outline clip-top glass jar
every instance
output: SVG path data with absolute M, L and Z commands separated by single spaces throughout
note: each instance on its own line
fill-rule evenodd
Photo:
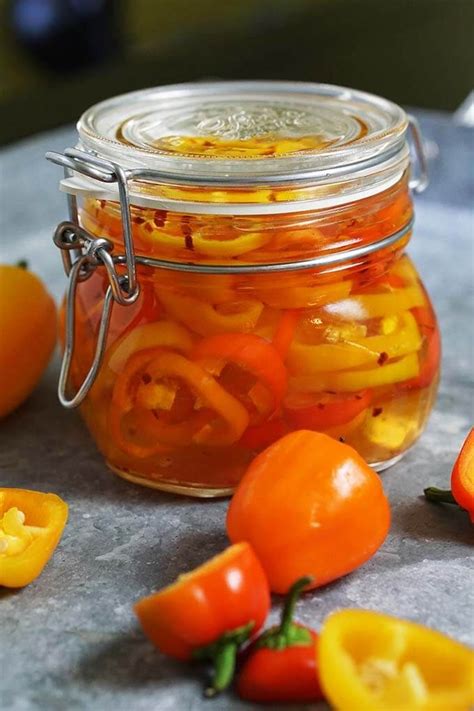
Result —
M 60 224 L 54 236 L 70 278 L 65 313 L 65 350 L 59 390 L 62 403 L 71 408 L 80 404 L 86 423 L 111 468 L 126 479 L 152 487 L 201 496 L 229 494 L 256 453 L 292 429 L 315 429 L 351 444 L 379 471 L 401 457 L 422 432 L 437 389 L 440 349 L 439 331 L 430 301 L 405 250 L 413 228 L 413 207 L 409 189 L 425 187 L 426 172 L 417 125 L 396 105 L 373 95 L 328 85 L 270 82 L 228 82 L 165 87 L 120 96 L 91 107 L 78 122 L 79 146 L 47 157 L 66 168 L 61 187 L 69 196 L 70 220 Z M 417 178 L 410 167 L 410 140 L 416 155 Z

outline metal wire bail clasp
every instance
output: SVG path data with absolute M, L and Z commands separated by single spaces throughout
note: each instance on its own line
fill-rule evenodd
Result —
M 58 396 L 62 405 L 67 408 L 74 408 L 82 403 L 94 383 L 103 360 L 113 303 L 125 306 L 135 302 L 139 294 L 139 286 L 136 280 L 136 265 L 132 239 L 127 174 L 118 166 L 96 158 L 76 149 L 67 149 L 64 154 L 49 153 L 45 156 L 53 162 L 64 167 L 66 176 L 76 171 L 103 182 L 117 182 L 121 207 L 125 255 L 112 255 L 113 243 L 107 239 L 91 235 L 78 224 L 77 207 L 75 199 L 70 197 L 69 204 L 70 220 L 60 223 L 55 231 L 53 241 L 61 251 L 64 269 L 69 278 L 69 282 L 66 296 L 65 345 L 58 386 Z M 105 294 L 94 356 L 89 370 L 74 396 L 68 396 L 70 372 L 75 349 L 76 303 L 76 295 L 79 282 L 87 280 L 97 267 L 104 267 L 107 272 L 109 284 Z M 119 274 L 116 268 L 117 263 L 125 266 L 125 274 Z
M 416 174 L 412 175 L 410 179 L 409 186 L 415 193 L 420 193 L 425 190 L 429 183 L 428 163 L 423 143 L 421 131 L 417 120 L 413 115 L 408 114 L 409 143 L 415 157 Z

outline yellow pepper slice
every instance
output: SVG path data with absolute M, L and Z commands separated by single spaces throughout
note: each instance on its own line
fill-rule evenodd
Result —
M 278 278 L 272 277 L 273 284 L 265 288 L 257 288 L 257 296 L 267 305 L 274 308 L 287 309 L 294 309 L 318 307 L 343 299 L 350 294 L 352 286 L 352 282 L 348 281 L 343 281 L 325 284 L 318 286 L 291 286 L 290 283 L 278 286 Z
M 324 391 L 351 392 L 404 381 L 417 376 L 419 372 L 419 362 L 416 354 L 412 353 L 399 360 L 379 365 L 373 369 L 352 370 L 331 372 L 323 372 L 312 375 L 298 375 L 290 378 L 289 385 L 290 389 L 306 392 L 320 392 Z
M 187 249 L 208 256 L 226 258 L 230 258 L 242 255 L 257 249 L 267 243 L 272 235 L 261 232 L 254 232 L 240 235 L 230 239 L 215 239 L 198 232 L 194 233 L 188 237 L 172 235 L 153 226 L 153 222 L 149 221 L 138 227 L 138 233 L 142 241 L 150 247 L 152 251 Z
M 187 330 L 179 324 L 169 321 L 158 321 L 138 326 L 117 342 L 108 358 L 108 368 L 118 374 L 130 356 L 136 351 L 159 347 L 170 348 L 186 353 L 192 349 L 193 339 Z
M 425 305 L 426 301 L 422 289 L 417 285 L 396 289 L 390 292 L 375 294 L 364 294 L 354 295 L 349 298 L 329 304 L 324 307 L 324 312 L 332 318 L 357 321 L 383 317 L 389 314 L 396 314 L 416 307 Z
M 13 488 L 0 488 L 0 585 L 13 588 L 23 587 L 38 577 L 52 555 L 60 539 L 67 520 L 68 506 L 58 495 Z
M 400 357 L 419 350 L 422 344 L 422 339 L 415 317 L 409 312 L 405 312 L 399 316 L 388 317 L 382 321 L 381 327 L 382 334 L 368 337 L 351 337 L 341 342 L 325 343 L 314 345 L 293 341 L 288 357 L 288 365 L 292 371 L 308 374 L 330 371 L 346 370 L 376 364 L 382 356 L 384 360 Z M 390 333 L 383 333 L 389 329 Z
M 184 295 L 165 288 L 156 288 L 158 297 L 168 313 L 174 318 L 183 323 L 193 331 L 201 335 L 213 335 L 225 332 L 245 332 L 252 331 L 256 324 L 263 309 L 263 304 L 255 299 L 248 298 L 219 304 L 211 304 L 190 296 Z
M 470 649 L 438 632 L 417 624 L 371 611 L 347 609 L 331 614 L 323 625 L 319 638 L 318 659 L 321 682 L 328 700 L 335 709 L 342 711 L 468 711 L 474 702 L 474 654 Z

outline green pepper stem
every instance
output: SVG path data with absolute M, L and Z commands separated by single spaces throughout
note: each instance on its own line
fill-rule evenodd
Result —
M 214 672 L 211 686 L 205 690 L 205 696 L 211 698 L 228 688 L 231 683 L 234 676 L 236 663 L 236 658 L 238 646 L 235 642 L 228 642 L 220 647 L 214 658 Z
M 303 589 L 313 581 L 312 576 L 306 576 L 297 580 L 290 589 L 287 595 L 282 614 L 281 623 L 279 629 L 279 635 L 284 637 L 288 636 L 289 631 L 293 621 L 293 617 L 296 603 Z
M 429 487 L 424 489 L 424 494 L 427 500 L 434 502 L 441 503 L 458 504 L 452 494 L 451 490 L 443 490 L 436 487 Z

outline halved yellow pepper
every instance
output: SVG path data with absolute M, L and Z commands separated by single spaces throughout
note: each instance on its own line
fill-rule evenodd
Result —
M 388 317 L 382 320 L 381 327 L 382 334 L 368 337 L 351 337 L 340 342 L 325 343 L 314 345 L 293 341 L 288 357 L 288 362 L 290 369 L 307 374 L 317 373 L 327 371 L 347 370 L 377 363 L 382 355 L 384 359 L 397 358 L 419 350 L 422 344 L 422 340 L 416 320 L 410 312 L 405 312 L 399 316 Z
M 67 520 L 68 505 L 58 495 L 14 488 L 0 488 L 0 585 L 13 588 L 23 587 L 31 582 L 40 574 L 52 555 L 60 539 Z
M 327 372 L 305 375 L 298 375 L 290 378 L 289 384 L 290 390 L 309 392 L 333 391 L 338 392 L 352 392 L 384 385 L 405 381 L 417 376 L 419 372 L 419 362 L 416 354 L 412 353 L 398 360 L 380 365 L 373 369 L 367 369 Z
M 324 306 L 324 312 L 332 318 L 357 321 L 383 317 L 389 314 L 397 314 L 425 304 L 426 300 L 422 290 L 417 284 L 404 288 L 396 289 L 390 292 L 374 294 L 359 294 Z
M 417 624 L 371 611 L 345 609 L 330 615 L 321 628 L 318 649 L 318 661 L 321 682 L 329 703 L 339 711 L 468 711 L 474 702 L 474 654 L 470 649 L 440 633 Z
M 253 330 L 263 310 L 263 304 L 258 300 L 249 298 L 237 300 L 220 304 L 211 304 L 190 296 L 184 295 L 170 289 L 162 288 L 157 288 L 156 291 L 159 298 L 168 313 L 174 318 L 183 323 L 193 331 L 202 335 L 213 335 L 225 332 L 247 332 Z

